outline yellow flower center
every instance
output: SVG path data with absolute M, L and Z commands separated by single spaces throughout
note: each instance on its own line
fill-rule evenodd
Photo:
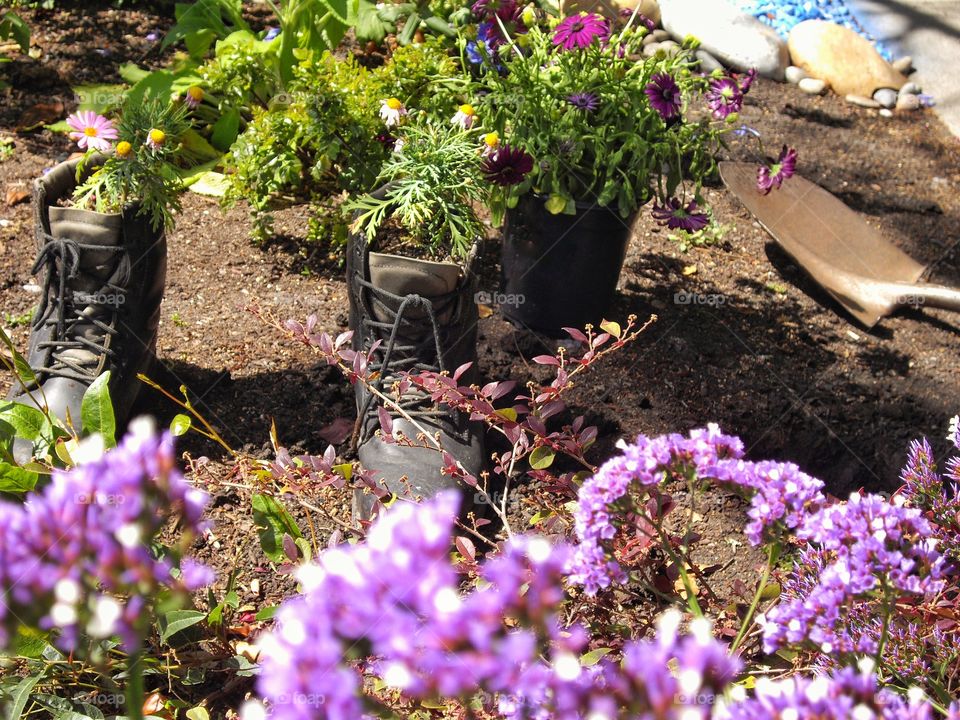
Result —
M 130 153 L 132 149 L 131 143 L 127 141 L 122 141 L 117 144 L 116 149 L 116 153 L 118 157 L 123 158 L 127 157 Z
M 151 129 L 148 135 L 151 142 L 158 145 L 163 143 L 165 139 L 165 134 L 162 130 L 156 129 Z
M 390 109 L 396 111 L 402 109 L 402 103 L 396 98 L 390 98 L 385 101 L 386 106 Z
M 84 130 L 84 134 L 89 137 L 98 137 L 98 132 L 95 127 L 86 127 Z
M 466 116 L 471 116 L 475 115 L 475 110 L 472 105 L 468 104 L 464 104 L 459 107 L 459 112 Z
M 497 132 L 491 132 L 483 135 L 483 141 L 488 147 L 493 148 L 499 145 L 499 136 Z
M 197 86 L 191 86 L 187 91 L 188 95 L 194 100 L 198 102 L 202 100 L 204 96 L 204 91 L 201 87 Z

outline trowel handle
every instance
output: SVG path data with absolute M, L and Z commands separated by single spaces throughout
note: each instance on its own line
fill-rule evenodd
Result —
M 960 289 L 941 285 L 922 283 L 903 286 L 903 294 L 898 300 L 899 305 L 912 305 L 916 306 L 925 305 L 953 310 L 960 311 Z

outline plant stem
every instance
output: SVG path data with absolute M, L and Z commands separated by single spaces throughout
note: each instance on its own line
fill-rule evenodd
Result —
M 142 652 L 137 650 L 130 655 L 128 666 L 128 677 L 125 689 L 126 716 L 132 720 L 143 720 L 144 690 L 142 668 L 141 664 Z
M 779 555 L 779 543 L 774 543 L 768 547 L 768 555 L 767 562 L 755 593 L 746 615 L 743 620 L 739 631 L 730 648 L 731 653 L 736 651 L 747 635 L 749 628 L 758 606 L 763 592 L 767 585 L 773 568 Z

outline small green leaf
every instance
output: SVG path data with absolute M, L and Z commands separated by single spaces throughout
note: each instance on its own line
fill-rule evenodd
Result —
M 771 600 L 779 597 L 781 590 L 779 583 L 775 582 L 769 582 L 763 589 L 761 593 L 761 600 Z
M 15 372 L 19 380 L 26 385 L 35 385 L 37 380 L 33 371 L 24 357 L 17 350 L 9 336 L 0 327 L 0 339 L 10 352 L 13 358 Z
M 284 534 L 288 534 L 295 539 L 303 536 L 293 519 L 286 510 L 275 498 L 260 494 L 252 496 L 252 504 L 254 520 L 257 526 L 261 547 L 266 555 L 274 562 L 282 562 L 285 558 L 282 543 Z
M 213 146 L 222 152 L 226 152 L 236 140 L 239 131 L 240 121 L 240 114 L 237 109 L 231 108 L 220 117 L 214 125 L 211 134 L 210 141 Z
M 604 320 L 600 322 L 600 328 L 605 332 L 618 339 L 621 337 L 622 331 L 620 325 L 613 321 Z
M 255 618 L 258 621 L 265 621 L 272 620 L 280 606 L 273 605 L 275 606 L 268 606 L 263 608 L 256 613 Z
M 545 204 L 546 209 L 552 214 L 559 214 L 565 211 L 567 200 L 562 195 L 552 194 Z
M 516 422 L 518 416 L 516 411 L 512 408 L 504 408 L 496 410 L 496 414 L 511 422 Z
M 612 648 L 601 647 L 588 652 L 584 654 L 580 657 L 580 664 L 585 667 L 596 665 L 602 658 L 612 652 Z
M 12 403 L 0 402 L 0 420 L 12 426 L 18 438 L 33 442 L 39 440 L 42 436 L 44 428 L 47 424 L 47 420 L 43 412 L 34 407 L 18 403 Z
M 544 446 L 540 446 L 532 451 L 529 457 L 529 462 L 531 467 L 536 470 L 543 470 L 549 468 L 552 464 L 555 458 L 555 453 L 550 447 Z
M 345 480 L 350 481 L 352 477 L 352 472 L 353 468 L 352 463 L 343 463 L 341 464 L 335 465 L 331 468 L 333 472 L 343 477 Z
M 187 433 L 193 424 L 190 416 L 183 414 L 178 414 L 172 419 L 170 426 L 170 430 L 173 435 L 178 437 Z
M 190 720 L 209 720 L 210 716 L 206 708 L 198 706 L 186 711 L 185 716 Z
M 167 613 L 158 620 L 158 624 L 160 631 L 160 640 L 165 643 L 173 636 L 201 622 L 207 617 L 207 613 L 195 610 L 176 610 Z
M 46 671 L 45 668 L 38 673 L 25 678 L 17 684 L 9 695 L 5 718 L 8 720 L 20 720 L 23 712 L 30 698 L 31 691 L 39 683 Z
M 109 383 L 111 372 L 107 371 L 95 379 L 84 394 L 81 405 L 81 416 L 84 433 L 88 435 L 98 433 L 103 436 L 105 445 L 109 448 L 115 446 L 116 424 L 113 406 L 109 391 Z
M 26 470 L 15 465 L 0 461 L 0 493 L 14 493 L 18 494 L 28 492 L 34 489 L 38 481 L 39 477 L 37 473 Z
M 31 659 L 38 659 L 42 657 L 44 651 L 48 645 L 48 634 L 37 629 L 27 627 L 23 625 L 19 625 L 15 636 L 12 641 L 9 654 Z

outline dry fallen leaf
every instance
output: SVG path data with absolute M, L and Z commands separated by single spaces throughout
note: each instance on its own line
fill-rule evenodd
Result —
M 477 305 L 479 317 L 482 318 L 486 318 L 492 316 L 494 313 L 493 309 L 487 305 L 478 303 Z
M 7 185 L 5 193 L 5 201 L 8 206 L 13 206 L 26 201 L 30 199 L 31 194 L 29 189 L 14 185 Z
M 61 101 L 56 100 L 50 103 L 38 103 L 24 111 L 19 118 L 17 125 L 17 130 L 21 132 L 33 130 L 42 125 L 54 123 L 61 118 L 65 110 L 64 105 Z
M 698 271 L 698 267 L 695 263 L 691 265 L 688 265 L 683 267 L 682 274 L 685 276 L 690 276 L 696 274 Z

